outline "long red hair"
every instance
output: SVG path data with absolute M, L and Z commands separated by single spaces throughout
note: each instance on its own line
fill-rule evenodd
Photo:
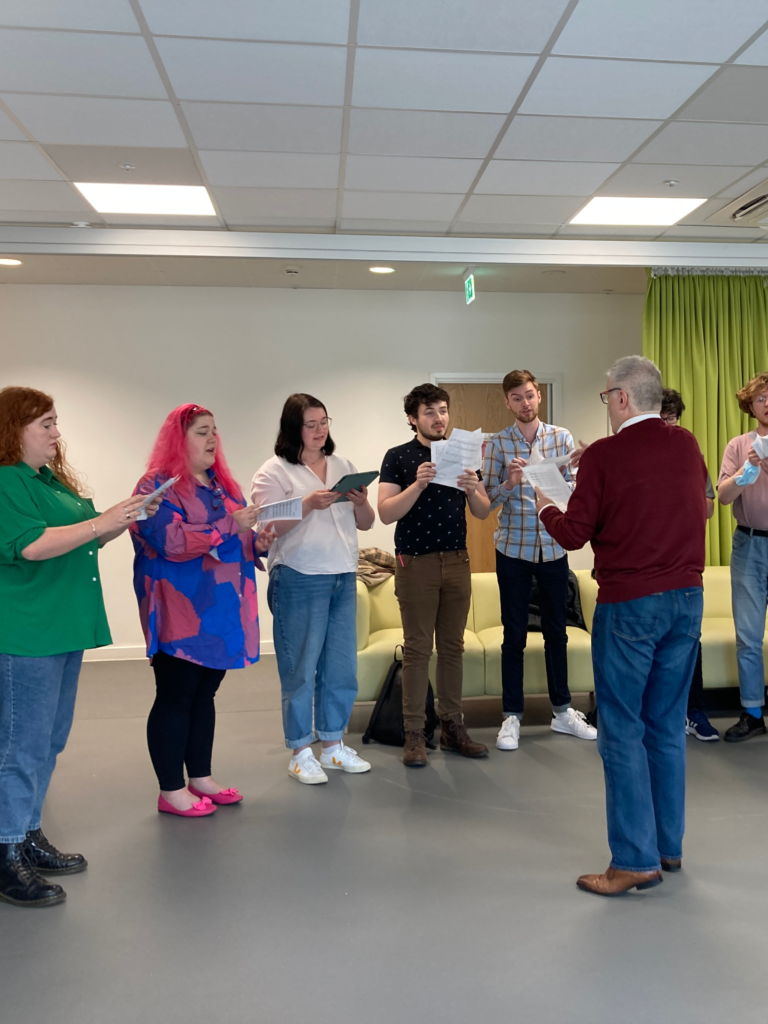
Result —
M 147 474 L 155 477 L 166 478 L 178 476 L 180 480 L 173 487 L 187 495 L 194 493 L 196 482 L 190 470 L 186 439 L 187 432 L 197 419 L 206 416 L 213 416 L 213 413 L 204 407 L 189 403 L 176 408 L 169 413 L 155 440 L 147 464 Z M 212 467 L 218 482 L 228 494 L 237 499 L 241 498 L 242 490 L 232 475 L 224 456 L 220 438 L 219 439 L 215 459 Z
M 25 427 L 52 410 L 54 405 L 53 396 L 29 387 L 9 386 L 0 390 L 0 466 L 13 466 L 23 461 L 22 442 L 22 434 Z M 48 467 L 62 484 L 78 496 L 83 497 L 87 496 L 85 488 L 77 473 L 66 461 L 66 446 L 62 438 L 58 438 L 56 456 L 48 463 Z

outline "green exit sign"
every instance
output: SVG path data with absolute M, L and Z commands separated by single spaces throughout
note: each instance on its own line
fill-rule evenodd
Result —
M 475 290 L 475 285 L 474 274 L 470 274 L 465 280 L 465 295 L 466 303 L 469 304 L 474 301 L 476 295 Z

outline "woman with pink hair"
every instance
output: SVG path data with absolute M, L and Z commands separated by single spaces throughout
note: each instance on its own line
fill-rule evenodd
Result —
M 155 675 L 157 695 L 147 723 L 148 750 L 160 785 L 158 811 L 189 817 L 209 816 L 220 806 L 242 801 L 238 789 L 221 787 L 211 776 L 211 762 L 215 723 L 214 696 L 227 670 L 251 665 L 259 659 L 259 632 L 255 568 L 275 537 L 271 529 L 254 532 L 258 508 L 248 506 L 225 461 L 212 412 L 199 405 L 185 404 L 173 410 L 164 421 L 150 455 L 146 471 L 134 492 L 147 495 L 165 484 L 162 503 L 155 518 L 131 525 L 135 550 L 134 583 L 147 650 Z

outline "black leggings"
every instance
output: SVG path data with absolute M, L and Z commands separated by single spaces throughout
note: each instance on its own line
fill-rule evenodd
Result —
M 147 737 L 150 756 L 162 791 L 175 791 L 185 787 L 183 768 L 185 764 L 190 778 L 203 778 L 211 775 L 211 760 L 215 726 L 215 710 L 214 697 L 226 671 L 208 668 L 158 651 L 153 657 L 152 665 L 156 682 L 156 698 L 147 721 Z

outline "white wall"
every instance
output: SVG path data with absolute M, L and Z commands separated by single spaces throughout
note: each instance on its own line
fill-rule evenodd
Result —
M 483 294 L 468 308 L 461 293 L 84 286 L 5 286 L 0 289 L 0 338 L 4 383 L 38 387 L 54 394 L 71 462 L 86 474 L 101 509 L 129 495 L 141 473 L 151 443 L 167 411 L 184 402 L 197 402 L 214 410 L 230 465 L 247 492 L 252 473 L 272 452 L 280 410 L 288 393 L 307 390 L 328 406 L 338 450 L 362 469 L 378 469 L 384 450 L 411 438 L 402 410 L 402 395 L 435 372 L 503 372 L 522 366 L 538 374 L 562 373 L 561 424 L 586 441 L 606 433 L 605 411 L 598 398 L 607 368 L 621 355 L 641 351 L 641 295 Z M 101 564 L 108 612 L 118 656 L 135 656 L 142 641 L 131 583 L 132 546 L 125 537 L 103 550 Z M 363 541 L 391 549 L 393 528 L 377 524 Z M 263 576 L 259 574 L 263 638 L 272 637 Z M 589 549 L 570 558 L 575 567 L 592 565 Z

